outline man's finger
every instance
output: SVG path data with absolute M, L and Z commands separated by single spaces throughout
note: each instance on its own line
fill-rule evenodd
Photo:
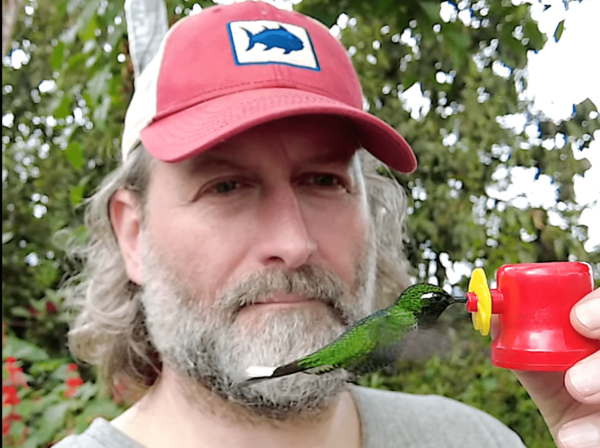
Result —
M 565 378 L 565 386 L 572 397 L 582 403 L 599 406 L 598 410 L 600 413 L 600 352 L 598 352 L 579 362 L 567 371 Z
M 597 448 L 600 444 L 600 412 L 592 415 L 572 421 L 564 425 L 560 430 L 558 434 L 557 441 L 560 448 Z
M 593 291 L 585 297 L 573 307 L 570 317 L 573 327 L 585 337 L 596 339 L 600 339 L 600 289 Z

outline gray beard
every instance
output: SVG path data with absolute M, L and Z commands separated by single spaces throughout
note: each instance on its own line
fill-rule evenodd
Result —
M 316 414 L 333 403 L 347 387 L 347 374 L 340 370 L 321 375 L 297 374 L 244 387 L 239 385 L 248 366 L 278 366 L 293 361 L 317 350 L 330 342 L 359 320 L 373 311 L 374 304 L 375 262 L 370 250 L 356 266 L 356 284 L 349 287 L 335 275 L 317 266 L 307 265 L 293 272 L 269 270 L 254 274 L 220 291 L 214 301 L 191 289 L 163 264 L 148 244 L 144 244 L 144 285 L 142 297 L 149 337 L 160 355 L 164 366 L 172 370 L 192 392 L 196 386 L 201 386 L 213 392 L 228 402 L 236 404 L 257 417 L 279 420 Z M 240 309 L 277 293 L 294 294 L 321 301 L 322 305 L 299 306 L 262 314 L 254 310 L 250 317 L 252 325 L 241 325 L 237 319 Z M 193 404 L 193 394 L 186 394 Z

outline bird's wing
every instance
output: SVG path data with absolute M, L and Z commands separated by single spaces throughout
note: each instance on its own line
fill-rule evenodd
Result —
M 402 340 L 404 335 L 416 328 L 417 320 L 412 312 L 404 310 L 399 311 L 395 310 L 393 318 L 386 319 L 385 324 L 376 326 L 373 331 L 377 333 L 374 336 L 377 341 L 380 348 L 397 346 Z
M 415 318 L 413 314 L 408 311 L 404 313 L 396 313 L 394 319 L 387 319 L 380 325 L 374 326 L 372 330 L 374 340 L 378 342 L 370 352 L 349 361 L 346 369 L 356 375 L 359 376 L 376 371 L 394 362 L 398 358 L 403 341 L 407 333 L 410 333 L 415 327 Z

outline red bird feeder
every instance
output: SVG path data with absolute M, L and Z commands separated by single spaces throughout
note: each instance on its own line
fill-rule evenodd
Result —
M 570 313 L 573 306 L 593 289 L 593 279 L 591 266 L 582 262 L 554 262 L 546 263 L 503 265 L 497 272 L 497 289 L 489 290 L 483 269 L 476 269 L 473 273 L 467 295 L 467 309 L 473 313 L 474 326 L 485 336 L 489 333 L 492 313 L 499 315 L 499 327 L 491 346 L 491 357 L 493 365 L 514 370 L 541 371 L 565 371 L 579 361 L 600 350 L 600 341 L 585 338 L 574 329 L 570 322 Z

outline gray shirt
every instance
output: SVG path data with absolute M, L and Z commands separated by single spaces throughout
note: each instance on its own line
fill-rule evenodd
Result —
M 434 395 L 424 396 L 357 387 L 353 387 L 351 391 L 357 405 L 361 421 L 363 440 L 363 448 L 523 448 L 524 446 L 519 436 L 493 417 L 479 410 L 451 399 Z M 144 448 L 102 418 L 97 418 L 83 434 L 70 436 L 55 445 L 54 448 Z

